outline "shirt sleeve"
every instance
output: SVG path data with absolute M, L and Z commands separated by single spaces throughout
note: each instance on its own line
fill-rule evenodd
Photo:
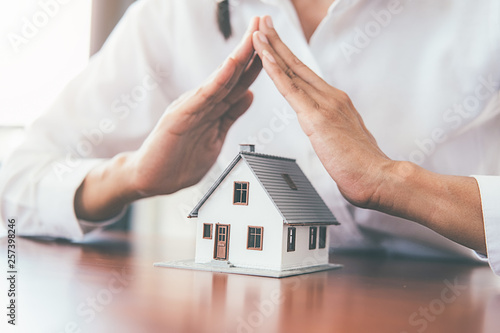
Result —
M 485 232 L 487 251 L 488 262 L 495 274 L 500 275 L 500 176 L 473 176 L 477 181 L 480 191 Z
M 74 198 L 76 191 L 90 170 L 121 152 L 138 149 L 170 102 L 166 96 L 164 87 L 168 87 L 168 81 L 164 73 L 168 72 L 169 60 L 168 37 L 165 31 L 165 21 L 170 17 L 164 13 L 169 2 L 149 1 L 138 2 L 130 7 L 99 53 L 94 56 L 85 70 L 68 84 L 51 107 L 27 128 L 24 141 L 4 162 L 0 171 L 0 216 L 4 223 L 10 218 L 16 218 L 19 235 L 58 237 L 79 240 L 87 231 L 116 222 L 124 212 L 111 220 L 96 223 L 78 220 L 74 211 Z

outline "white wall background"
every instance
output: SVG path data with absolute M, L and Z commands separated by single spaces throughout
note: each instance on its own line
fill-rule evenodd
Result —
M 23 127 L 28 124 L 48 107 L 67 83 L 85 67 L 88 61 L 91 13 L 91 0 L 0 0 L 0 165 L 5 156 L 21 142 L 23 135 Z M 2 223 L 0 223 L 0 237 L 6 233 Z
M 25 125 L 49 106 L 66 83 L 84 68 L 88 62 L 89 51 L 91 0 L 0 0 L 0 125 Z

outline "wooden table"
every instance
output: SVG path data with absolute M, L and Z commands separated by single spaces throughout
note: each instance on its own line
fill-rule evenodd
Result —
M 62 241 L 45 241 L 18 237 L 18 325 L 13 332 L 279 332 L 393 332 L 397 333 L 430 332 L 500 332 L 500 278 L 494 276 L 487 266 L 455 262 L 446 262 L 405 260 L 382 257 L 333 255 L 330 261 L 345 264 L 343 269 L 282 279 L 278 279 L 153 267 L 155 261 L 194 258 L 194 243 L 175 240 L 107 232 L 94 237 L 85 243 L 77 245 Z M 6 238 L 0 240 L 1 255 L 6 259 Z M 0 318 L 5 325 L 5 309 Z

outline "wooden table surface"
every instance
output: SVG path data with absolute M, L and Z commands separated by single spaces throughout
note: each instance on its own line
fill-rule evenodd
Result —
M 66 242 L 18 238 L 18 324 L 13 332 L 290 332 L 392 332 L 396 333 L 431 332 L 500 332 L 500 278 L 494 276 L 487 266 L 466 263 L 406 260 L 373 256 L 332 255 L 329 261 L 345 264 L 343 269 L 281 279 L 152 267 L 155 261 L 194 258 L 194 244 L 185 241 L 108 232 L 95 236 L 84 244 L 73 244 Z M 6 259 L 6 238 L 0 240 L 1 251 Z M 3 282 L 0 292 L 3 298 L 6 286 Z M 3 310 L 1 318 L 3 328 L 6 321 Z

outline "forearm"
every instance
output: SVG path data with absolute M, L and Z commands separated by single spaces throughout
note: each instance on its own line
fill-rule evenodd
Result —
M 274 29 L 271 18 L 266 16 L 260 19 L 259 31 L 254 33 L 254 46 L 263 62 L 263 66 L 278 89 L 297 113 L 298 119 L 304 132 L 309 138 L 319 158 L 345 198 L 354 205 L 365 208 L 373 209 L 417 222 L 453 240 L 483 253 L 486 248 L 480 194 L 475 178 L 440 175 L 426 170 L 410 162 L 391 161 L 382 151 L 373 136 L 368 130 L 359 114 L 347 94 L 331 86 L 302 63 L 281 40 Z
M 132 162 L 130 163 L 130 154 L 125 153 L 116 156 L 107 162 L 96 167 L 89 172 L 75 194 L 74 205 L 76 216 L 80 219 L 91 221 L 100 221 L 109 219 L 120 213 L 127 205 L 136 200 L 141 198 L 134 187 Z
M 232 125 L 251 105 L 253 96 L 248 89 L 262 69 L 260 58 L 255 56 L 252 41 L 252 33 L 257 30 L 259 19 L 255 17 L 250 23 L 247 32 L 240 43 L 226 60 L 209 78 L 205 83 L 198 88 L 182 95 L 169 106 L 140 148 L 134 152 L 121 154 L 87 174 L 75 196 L 74 207 L 78 218 L 93 221 L 109 219 L 120 213 L 126 205 L 138 199 L 155 195 L 170 194 L 199 182 L 213 165 L 218 157 L 228 131 Z
M 383 212 L 417 222 L 435 231 L 448 238 L 482 253 L 486 253 L 485 235 L 479 189 L 476 181 L 473 177 L 452 176 L 437 174 L 424 169 L 413 163 L 397 161 L 387 180 L 375 191 L 370 207 Z

